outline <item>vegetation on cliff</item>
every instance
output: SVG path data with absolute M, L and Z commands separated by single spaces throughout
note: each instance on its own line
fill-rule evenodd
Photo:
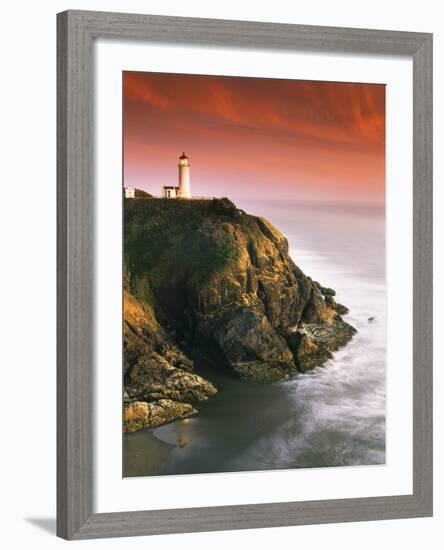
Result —
M 144 426 L 154 426 L 195 413 L 194 404 L 217 393 L 213 385 L 194 373 L 192 357 L 198 354 L 230 367 L 240 378 L 254 383 L 276 382 L 324 363 L 334 351 L 346 344 L 356 331 L 340 317 L 348 310 L 334 300 L 334 290 L 323 287 L 302 272 L 289 257 L 287 239 L 265 219 L 246 214 L 227 199 L 215 199 L 211 201 L 149 200 L 125 200 L 124 259 L 125 308 L 124 317 L 126 428 L 129 432 Z

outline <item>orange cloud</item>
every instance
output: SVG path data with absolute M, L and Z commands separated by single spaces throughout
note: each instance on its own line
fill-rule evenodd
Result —
M 370 196 L 375 200 L 383 200 L 385 163 L 385 89 L 383 85 L 204 76 L 125 72 L 123 84 L 124 96 L 124 163 L 126 184 L 137 185 L 152 191 L 160 190 L 159 179 L 171 181 L 176 175 L 175 159 L 182 150 L 188 151 L 192 161 L 193 183 L 209 194 L 220 194 L 221 182 L 229 186 L 234 179 L 237 193 L 270 193 L 270 185 L 283 187 L 291 195 L 297 197 L 299 192 L 316 194 L 318 189 L 331 196 L 351 193 L 358 198 Z

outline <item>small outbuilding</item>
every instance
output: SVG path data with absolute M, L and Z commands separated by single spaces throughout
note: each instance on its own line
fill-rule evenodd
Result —
M 163 186 L 163 197 L 168 199 L 177 198 L 179 193 L 179 187 L 175 186 Z

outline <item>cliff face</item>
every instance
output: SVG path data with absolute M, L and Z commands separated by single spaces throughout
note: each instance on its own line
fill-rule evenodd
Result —
M 253 382 L 274 382 L 322 364 L 354 335 L 355 330 L 340 317 L 348 310 L 334 300 L 334 291 L 314 282 L 297 267 L 289 256 L 287 239 L 265 219 L 252 216 L 240 211 L 227 199 L 209 201 L 125 200 L 125 385 L 129 400 L 140 399 L 148 404 L 160 399 L 189 404 L 206 398 L 216 391 L 210 383 L 192 373 L 193 364 L 189 357 L 196 353 L 215 359 L 215 363 L 225 363 L 242 379 Z M 195 412 L 187 409 L 183 415 Z
M 174 343 L 157 321 L 152 306 L 141 302 L 125 289 L 124 294 L 124 335 L 125 431 L 131 432 L 144 427 L 154 427 L 179 418 L 183 418 L 197 412 L 191 403 L 205 400 L 210 396 L 215 394 L 216 390 L 212 384 L 201 377 L 192 373 L 193 363 Z

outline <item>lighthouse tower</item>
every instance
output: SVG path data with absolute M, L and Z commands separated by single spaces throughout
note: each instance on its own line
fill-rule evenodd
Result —
M 190 165 L 188 157 L 183 153 L 179 158 L 178 169 L 179 167 L 179 187 L 177 197 L 180 198 L 189 199 L 191 198 L 190 183 Z

